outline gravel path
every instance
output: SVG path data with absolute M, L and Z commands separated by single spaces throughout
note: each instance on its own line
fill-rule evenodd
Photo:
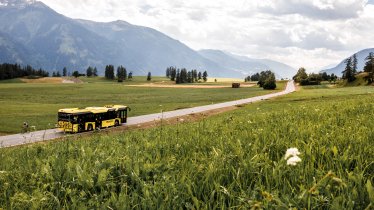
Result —
M 271 98 L 287 94 L 295 91 L 295 86 L 293 81 L 289 81 L 284 91 L 255 97 L 233 101 L 190 108 L 160 113 L 139 116 L 133 117 L 129 117 L 126 125 L 133 125 L 145 123 L 150 122 L 161 119 L 161 118 L 165 119 L 187 115 L 222 108 L 250 103 Z M 57 129 L 49 129 L 45 130 L 25 133 L 26 134 L 17 134 L 4 136 L 0 136 L 0 147 L 9 147 L 37 142 L 50 140 L 65 136 L 65 134 Z

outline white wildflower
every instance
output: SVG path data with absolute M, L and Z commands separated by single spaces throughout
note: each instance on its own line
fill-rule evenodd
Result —
M 301 162 L 301 158 L 298 157 L 298 156 L 294 156 L 292 157 L 287 160 L 287 165 L 291 165 L 295 166 L 298 162 Z
M 287 149 L 285 157 L 285 159 L 286 161 L 289 157 L 294 156 L 300 155 L 300 153 L 297 148 L 291 148 Z
M 290 148 L 288 149 L 287 150 L 285 156 L 285 160 L 287 160 L 287 165 L 295 165 L 299 162 L 301 162 L 301 158 L 297 156 L 301 154 L 300 153 L 297 148 Z

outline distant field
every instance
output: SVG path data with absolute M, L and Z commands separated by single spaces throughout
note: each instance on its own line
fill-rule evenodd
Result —
M 39 130 L 53 127 L 57 120 L 56 118 L 58 109 L 73 107 L 102 106 L 108 104 L 122 104 L 130 106 L 132 110 L 129 116 L 134 116 L 158 112 L 178 109 L 239 99 L 270 93 L 271 91 L 266 91 L 261 88 L 255 87 L 234 89 L 230 88 L 210 89 L 164 88 L 138 87 L 129 87 L 128 84 L 168 83 L 168 78 L 154 77 L 152 82 L 147 82 L 145 77 L 135 77 L 133 81 L 121 83 L 110 81 L 100 77 L 94 78 L 88 78 L 80 77 L 83 82 L 78 84 L 46 83 L 25 83 L 18 79 L 0 82 L 0 134 L 13 133 L 20 133 L 22 122 L 27 121 L 30 125 L 34 125 Z M 280 82 L 276 91 L 280 91 L 284 88 L 285 82 Z
M 48 209 L 78 209 L 82 208 L 97 209 L 230 209 L 372 209 L 374 202 L 374 149 L 373 145 L 374 133 L 374 87 L 337 88 L 310 86 L 292 94 L 273 99 L 247 105 L 237 110 L 191 123 L 182 123 L 145 130 L 125 131 L 121 134 L 96 134 L 90 137 L 78 138 L 71 137 L 65 141 L 31 145 L 16 148 L 0 149 L 0 208 L 9 209 L 25 208 Z M 288 165 L 284 158 L 286 150 L 293 147 L 299 148 L 301 161 L 295 166 Z
M 236 78 L 221 78 L 209 77 L 207 81 L 208 82 L 224 82 L 228 83 L 235 82 L 244 82 L 244 79 Z

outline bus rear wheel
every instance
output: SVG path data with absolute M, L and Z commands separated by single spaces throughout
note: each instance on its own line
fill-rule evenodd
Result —
M 87 129 L 88 131 L 92 131 L 93 129 L 93 127 L 91 123 L 90 125 L 88 125 Z

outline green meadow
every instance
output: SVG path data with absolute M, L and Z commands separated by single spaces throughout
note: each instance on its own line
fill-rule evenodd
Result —
M 109 81 L 101 77 L 93 78 L 87 78 L 81 77 L 84 83 L 70 84 L 64 84 L 60 83 L 52 84 L 23 83 L 18 79 L 0 82 L 0 134 L 20 133 L 23 121 L 27 121 L 31 125 L 35 126 L 37 130 L 42 130 L 48 128 L 53 128 L 57 120 L 57 113 L 59 109 L 66 108 L 96 106 L 103 106 L 109 104 L 124 104 L 131 108 L 130 116 L 135 116 L 173 110 L 245 98 L 266 94 L 273 91 L 267 91 L 257 87 L 248 87 L 236 89 L 228 88 L 207 89 L 187 88 L 169 88 L 137 87 L 125 86 L 128 85 L 137 85 L 165 81 L 165 83 L 170 83 L 167 78 L 161 77 L 154 77 L 151 82 L 146 82 L 146 77 L 134 77 L 133 81 L 127 81 L 123 83 L 118 83 L 115 81 Z M 282 91 L 285 85 L 285 82 L 279 82 L 276 91 Z M 217 85 L 229 85 L 232 83 L 212 83 Z M 195 85 L 209 85 L 210 83 L 195 83 Z
M 197 122 L 187 122 L 166 126 L 160 122 L 160 126 L 146 130 L 135 130 L 112 134 L 99 132 L 89 137 L 69 137 L 64 141 L 30 145 L 13 148 L 3 148 L 0 152 L 0 208 L 7 209 L 373 209 L 374 205 L 374 119 L 374 88 L 366 86 L 345 88 L 332 88 L 326 86 L 303 88 L 298 92 L 277 98 L 247 105 L 236 110 L 212 117 L 205 118 Z M 295 165 L 288 165 L 284 155 L 288 148 L 298 148 L 301 161 Z

